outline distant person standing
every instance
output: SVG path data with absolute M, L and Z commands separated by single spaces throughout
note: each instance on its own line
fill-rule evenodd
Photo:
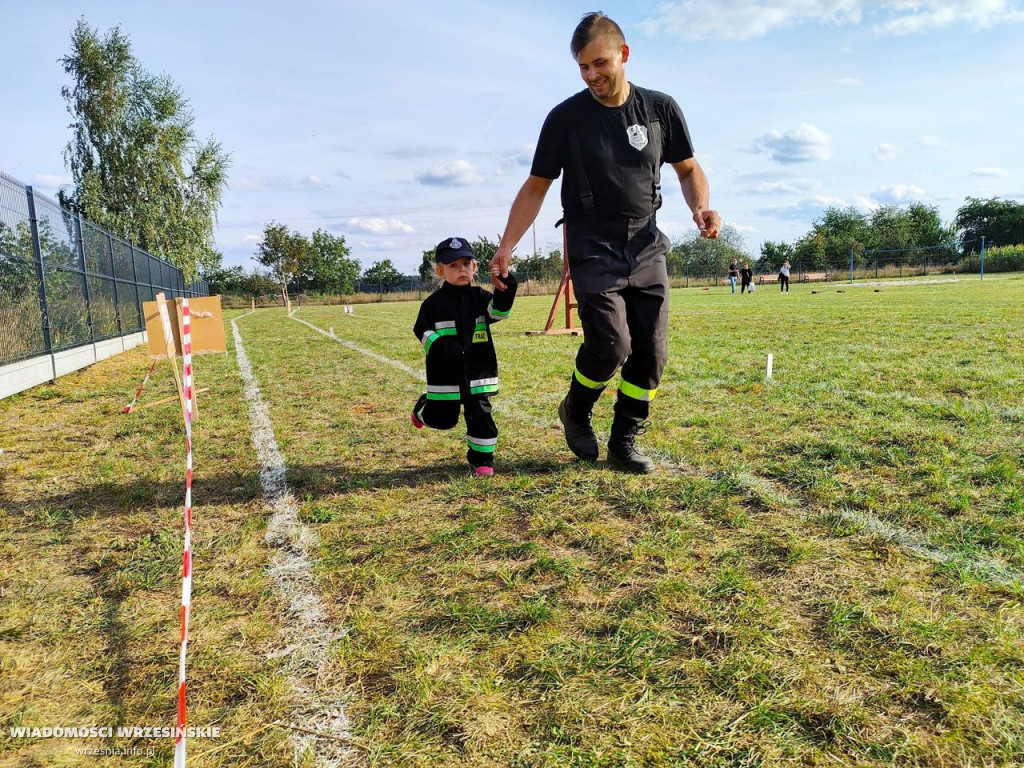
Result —
M 729 266 L 728 275 L 731 287 L 731 293 L 735 295 L 736 289 L 736 284 L 739 277 L 739 273 L 738 260 L 734 258 Z
M 753 274 L 748 262 L 745 261 L 742 268 L 740 269 L 741 285 L 741 294 L 749 291 L 752 281 Z
M 566 397 L 558 407 L 567 445 L 577 457 L 590 461 L 598 459 L 598 441 L 591 424 L 593 407 L 621 367 L 608 450 L 609 466 L 622 472 L 649 473 L 655 469 L 654 461 L 636 449 L 635 440 L 649 426 L 648 416 L 667 358 L 669 283 L 665 261 L 671 242 L 658 228 L 655 215 L 662 202 L 660 170 L 663 163 L 672 165 L 685 201 L 703 238 L 716 238 L 722 222 L 718 213 L 710 208 L 707 177 L 695 158 L 683 112 L 669 95 L 632 85 L 623 70 L 631 52 L 617 23 L 597 11 L 584 16 L 572 35 L 570 49 L 586 88 L 550 110 L 540 133 L 530 173 L 513 203 L 502 239 L 490 264 L 493 283 L 500 289 L 515 246 L 536 218 L 551 183 L 562 174 L 561 197 L 566 229 L 567 255 L 584 335 Z
M 790 261 L 785 260 L 780 269 L 779 276 L 780 292 L 789 292 L 790 276 Z

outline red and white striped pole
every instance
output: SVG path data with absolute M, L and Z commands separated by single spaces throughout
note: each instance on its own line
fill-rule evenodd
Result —
M 121 411 L 125 414 L 130 413 L 134 408 L 142 392 L 155 368 L 157 360 L 154 359 L 149 370 L 148 371 L 130 403 Z
M 192 569 L 191 553 L 192 474 L 193 470 L 192 443 L 192 418 L 194 397 L 193 384 L 190 314 L 188 298 L 184 298 L 182 304 L 182 348 L 185 398 L 184 409 L 187 454 L 186 463 L 186 485 L 184 514 L 185 520 L 181 616 L 181 647 L 180 651 L 177 720 L 174 768 L 185 768 L 186 748 L 185 730 L 186 724 L 186 688 L 185 667 L 188 629 L 190 613 Z

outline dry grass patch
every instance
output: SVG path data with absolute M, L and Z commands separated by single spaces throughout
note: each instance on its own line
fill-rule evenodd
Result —
M 174 749 L 171 739 L 11 739 L 6 726 L 174 726 L 180 621 L 184 478 L 184 439 L 180 413 L 175 404 L 120 414 L 150 362 L 139 349 L 1 402 L 0 412 L 11 427 L 0 438 L 0 464 L 3 474 L 0 544 L 6 563 L 0 585 L 4 606 L 0 627 L 0 719 L 6 724 L 0 740 L 0 762 L 13 765 L 84 765 L 97 759 L 74 754 L 77 747 L 155 748 L 150 764 L 167 764 Z M 265 658 L 277 643 L 277 609 L 268 590 L 263 532 L 265 523 L 237 373 L 229 356 L 208 356 L 195 360 L 199 386 L 210 386 L 213 394 L 201 399 L 195 437 L 194 582 L 188 665 L 189 725 L 221 727 L 222 739 L 190 742 L 190 765 L 286 765 L 289 753 L 284 732 L 264 727 L 288 714 L 276 666 Z M 167 362 L 160 362 L 142 398 L 143 404 L 174 393 Z

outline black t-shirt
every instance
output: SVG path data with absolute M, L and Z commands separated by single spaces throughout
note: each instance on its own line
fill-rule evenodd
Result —
M 630 94 L 626 102 L 618 107 L 605 107 L 585 89 L 555 107 L 549 114 L 541 130 L 530 175 L 551 179 L 558 178 L 562 170 L 566 171 L 561 187 L 562 206 L 566 216 L 572 218 L 583 214 L 578 176 L 571 143 L 573 133 L 578 136 L 583 164 L 593 195 L 596 213 L 602 217 L 643 218 L 652 214 L 660 204 L 659 171 L 661 163 L 675 163 L 692 157 L 694 153 L 683 113 L 673 98 L 660 92 L 639 88 L 631 84 Z M 650 110 L 659 121 L 662 144 L 660 153 L 652 142 Z

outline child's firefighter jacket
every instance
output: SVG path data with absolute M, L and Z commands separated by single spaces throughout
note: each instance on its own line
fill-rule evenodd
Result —
M 426 356 L 427 400 L 459 400 L 464 396 L 476 395 L 489 396 L 498 392 L 498 372 L 496 356 L 489 325 L 507 317 L 511 311 L 517 287 L 516 279 L 510 273 L 508 278 L 502 278 L 507 287 L 505 291 L 497 290 L 493 294 L 478 286 L 457 286 L 446 283 L 423 301 L 413 331 L 423 346 Z

